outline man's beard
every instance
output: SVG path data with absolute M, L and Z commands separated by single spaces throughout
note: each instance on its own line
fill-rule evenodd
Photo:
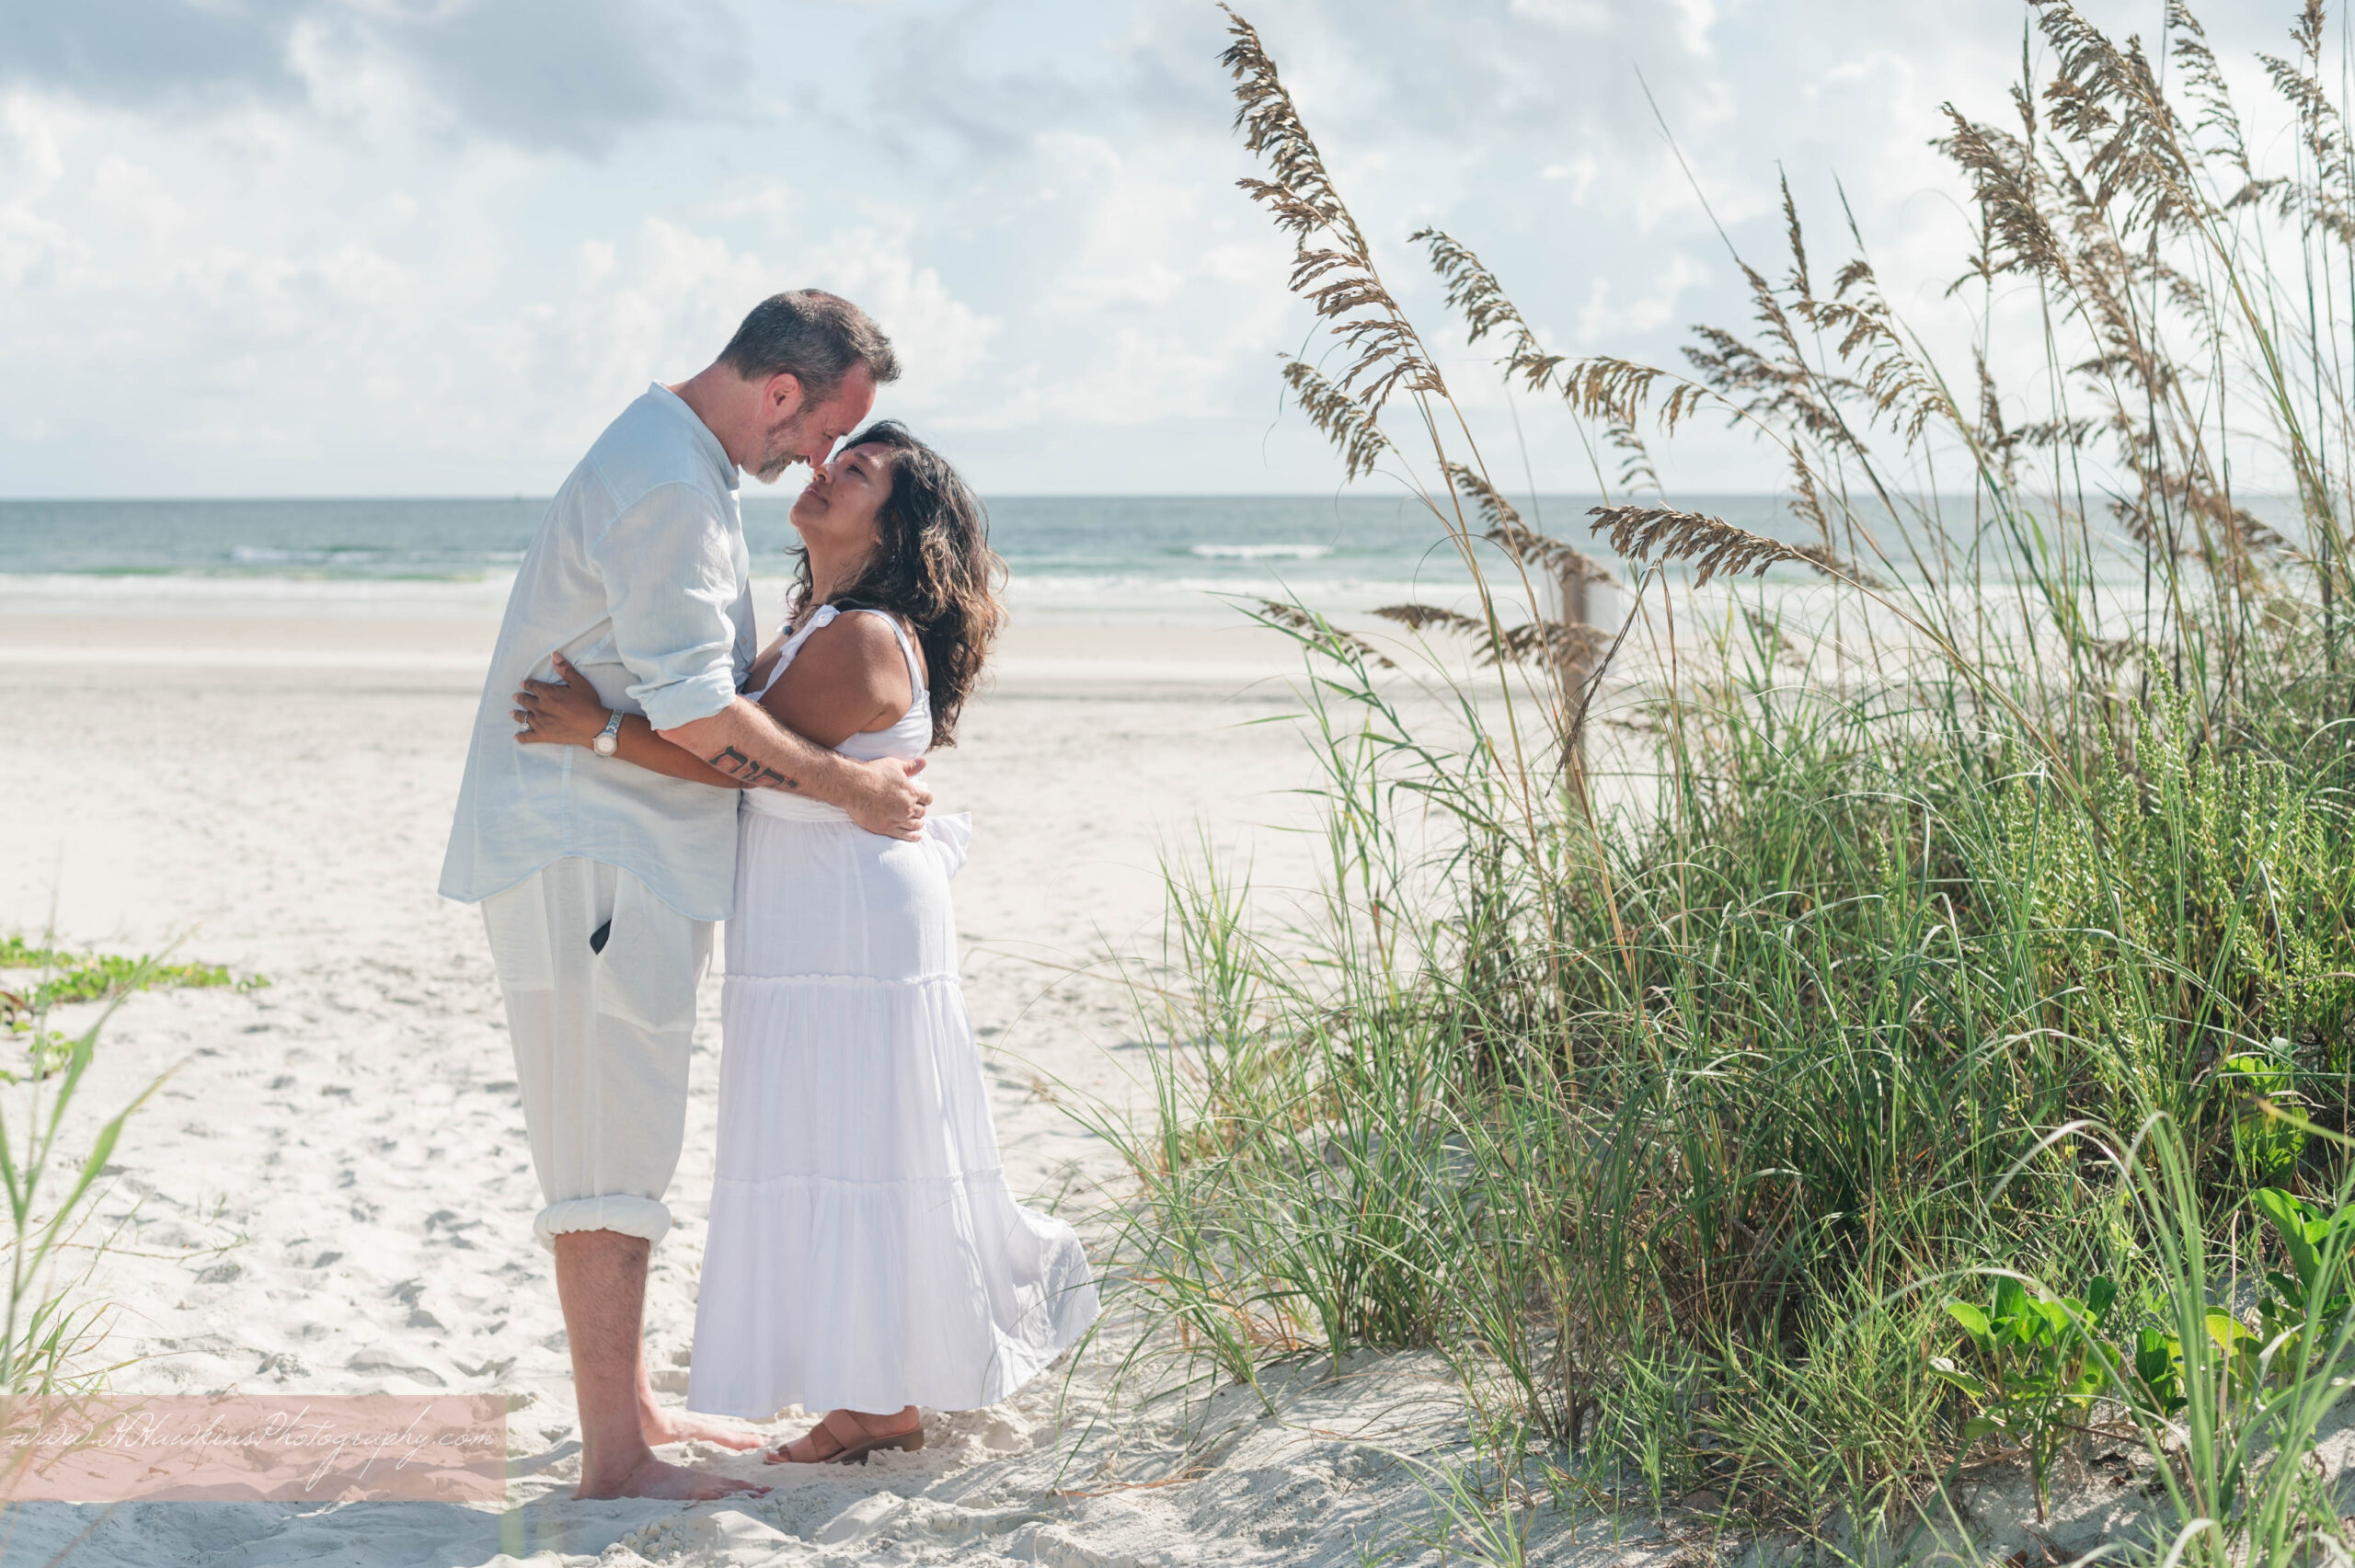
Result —
M 755 477 L 764 484 L 774 484 L 793 464 L 805 460 L 798 449 L 798 440 L 808 413 L 805 409 L 764 431 L 763 450 L 759 465 L 752 470 Z

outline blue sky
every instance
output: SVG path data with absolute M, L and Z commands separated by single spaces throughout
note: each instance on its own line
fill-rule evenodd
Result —
M 1230 134 L 1220 11 L 1184 0 L 79 0 L 0 11 L 0 495 L 544 494 L 649 379 L 675 380 L 706 363 L 752 302 L 775 288 L 819 283 L 866 303 L 901 344 L 910 372 L 880 406 L 932 436 L 991 493 L 1326 492 L 1338 468 L 1278 395 L 1277 354 L 1302 346 L 1310 324 L 1281 287 L 1288 249 L 1231 184 L 1251 167 Z M 1479 249 L 1555 348 L 1668 359 L 1693 321 L 1742 321 L 1739 276 L 1646 107 L 1647 82 L 1716 216 L 1744 251 L 1776 257 L 1778 163 L 1831 249 L 1840 181 L 1900 308 L 1935 321 L 1965 246 L 1957 182 L 1927 146 L 1943 99 L 1993 117 L 2020 56 L 2023 7 L 1991 0 L 1247 0 L 1391 276 L 1449 351 L 1485 441 L 1511 455 L 1515 415 L 1540 487 L 1587 488 L 1586 458 L 1558 410 L 1508 403 L 1463 351 L 1407 234 L 1435 222 Z M 1703 491 L 1773 487 L 1775 467 L 1739 438 L 1705 430 L 1673 454 L 1671 486 Z M 2208 6 L 2211 38 L 2230 60 L 2284 45 L 2291 6 Z M 2156 33 L 2158 5 L 2093 3 L 2097 21 Z

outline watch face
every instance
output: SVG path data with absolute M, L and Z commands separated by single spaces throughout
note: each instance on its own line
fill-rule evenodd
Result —
M 608 734 L 600 733 L 592 741 L 593 749 L 598 754 L 610 757 L 617 751 L 617 738 Z

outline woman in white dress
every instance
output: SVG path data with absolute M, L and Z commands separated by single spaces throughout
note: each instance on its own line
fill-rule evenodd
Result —
M 1005 1185 L 960 987 L 948 882 L 964 860 L 969 818 L 935 818 L 913 843 L 863 832 L 840 809 L 773 788 L 742 795 L 735 909 L 727 927 L 717 1172 L 699 1295 L 688 1402 L 693 1409 L 764 1421 L 788 1403 L 828 1412 L 810 1432 L 770 1454 L 771 1462 L 861 1461 L 875 1448 L 922 1447 L 921 1408 L 972 1409 L 1003 1400 L 1081 1337 L 1097 1309 L 1082 1245 L 1069 1225 L 1016 1204 Z M 867 429 L 813 477 L 790 514 L 803 543 L 787 627 L 752 670 L 748 690 L 786 727 L 857 758 L 913 757 L 948 743 L 1003 615 L 982 506 L 948 464 L 894 422 Z M 609 719 L 584 683 L 528 685 L 517 700 L 542 736 L 586 746 Z M 626 716 L 615 760 L 724 787 L 741 787 Z

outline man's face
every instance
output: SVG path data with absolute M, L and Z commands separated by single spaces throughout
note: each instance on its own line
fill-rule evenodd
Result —
M 764 483 L 773 483 L 794 463 L 807 463 L 814 469 L 822 464 L 836 443 L 865 422 L 873 406 L 877 387 L 871 372 L 863 365 L 854 365 L 828 399 L 813 405 L 801 398 L 798 380 L 788 376 L 773 377 L 764 393 L 774 419 L 765 430 L 754 475 Z

